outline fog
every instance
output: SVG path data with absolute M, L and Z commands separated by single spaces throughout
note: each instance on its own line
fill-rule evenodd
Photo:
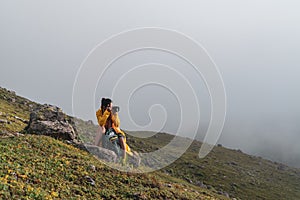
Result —
M 226 90 L 227 102 L 227 109 L 225 125 L 218 142 L 225 146 L 294 166 L 300 167 L 300 146 L 298 142 L 300 138 L 300 95 L 299 91 L 300 81 L 299 77 L 300 71 L 300 18 L 298 1 L 287 0 L 272 1 L 268 0 L 243 2 L 237 0 L 221 1 L 151 1 L 147 2 L 135 1 L 120 2 L 116 1 L 27 1 L 0 1 L 0 69 L 0 85 L 37 102 L 54 104 L 60 107 L 68 114 L 74 114 L 72 110 L 72 93 L 78 70 L 93 48 L 111 36 L 127 30 L 143 27 L 158 27 L 178 31 L 192 38 L 203 46 L 219 69 Z M 188 70 L 190 66 L 179 58 L 166 53 L 148 50 L 150 51 L 136 52 L 121 59 L 111 65 L 110 71 L 95 86 L 95 102 L 93 106 L 98 107 L 100 98 L 104 96 L 109 97 L 113 86 L 106 87 L 109 81 L 114 82 L 133 66 L 149 63 L 162 63 L 171 66 L 186 76 L 196 93 L 199 103 L 201 115 L 200 127 L 196 130 L 198 139 L 203 139 L 209 122 L 211 108 L 209 95 L 203 78 Z M 156 116 L 155 126 L 161 127 L 162 131 L 175 133 L 179 126 L 181 113 L 180 106 L 188 104 L 184 101 L 178 100 L 172 91 L 157 85 L 147 85 L 136 90 L 129 101 L 131 116 L 137 125 L 146 126 L 151 120 L 148 112 L 152 105 L 161 104 L 164 110 L 154 106 L 150 113 Z M 96 121 L 94 113 L 86 111 L 83 104 L 77 117 Z M 127 120 L 121 107 L 120 117 L 123 127 L 128 129 L 132 128 Z M 173 80 L 175 76 L 159 74 L 163 78 Z M 184 91 L 184 86 L 179 81 L 177 90 Z M 186 127 L 187 136 L 194 131 Z M 115 104 L 121 104 L 120 100 L 113 99 Z M 191 112 L 190 118 L 198 116 Z M 160 117 L 164 119 L 164 123 L 160 124 Z M 186 98 L 192 98 L 189 93 Z

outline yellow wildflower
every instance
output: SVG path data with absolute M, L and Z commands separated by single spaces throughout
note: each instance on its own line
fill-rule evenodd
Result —
M 34 188 L 29 185 L 27 187 L 27 191 L 30 192 L 34 190 Z
M 51 193 L 52 198 L 53 197 L 58 197 L 59 195 L 57 192 L 53 191 Z

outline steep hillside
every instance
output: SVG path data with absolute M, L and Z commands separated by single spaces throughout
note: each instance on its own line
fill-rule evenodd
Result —
M 219 195 L 213 191 L 195 186 L 175 177 L 172 177 L 160 172 L 148 174 L 137 174 L 123 173 L 108 167 L 90 154 L 85 151 L 76 148 L 61 141 L 45 136 L 39 135 L 19 134 L 27 125 L 31 111 L 41 106 L 40 105 L 18 96 L 13 92 L 0 88 L 0 101 L 1 105 L 0 115 L 1 119 L 0 134 L 0 199 L 228 199 L 223 195 Z M 86 133 L 85 141 L 89 141 L 94 135 L 95 126 L 90 122 L 85 122 L 76 118 L 77 131 Z
M 203 159 L 198 159 L 198 152 L 202 143 L 194 141 L 186 153 L 179 159 L 169 166 L 157 172 L 146 174 L 134 174 L 122 173 L 107 167 L 88 153 L 77 149 L 60 141 L 55 140 L 49 137 L 17 134 L 15 132 L 21 132 L 28 123 L 30 112 L 41 105 L 18 96 L 6 89 L 0 88 L 0 147 L 0 194 L 4 199 L 17 198 L 25 195 L 34 199 L 56 198 L 93 199 L 103 198 L 110 199 L 128 198 L 134 199 L 224 199 L 228 196 L 238 199 L 300 199 L 300 170 L 266 160 L 259 157 L 250 156 L 238 150 L 227 149 L 217 145 L 210 154 Z M 128 144 L 138 152 L 152 152 L 167 144 L 174 136 L 164 133 L 159 133 L 152 137 L 144 139 L 132 137 L 128 131 Z M 74 118 L 76 129 L 82 137 L 83 141 L 92 143 L 97 128 L 91 121 L 87 122 Z M 150 132 L 141 132 L 146 135 Z
M 175 177 L 183 179 L 192 184 L 205 188 L 211 188 L 220 193 L 227 193 L 231 196 L 243 199 L 300 199 L 300 170 L 279 163 L 273 162 L 257 157 L 245 154 L 239 150 L 235 150 L 227 149 L 221 146 L 216 146 L 208 156 L 203 159 L 199 159 L 198 154 L 201 144 L 200 142 L 194 141 L 186 153 L 179 159 L 172 164 L 161 171 Z M 150 152 L 155 150 L 168 143 L 173 137 L 172 135 L 160 133 L 152 137 L 146 139 L 134 138 L 129 138 L 130 144 L 136 149 L 140 149 L 145 152 Z
M 225 199 L 225 198 L 210 191 L 193 186 L 174 178 L 168 180 L 158 173 L 148 174 L 136 174 L 122 173 L 108 167 L 88 153 L 47 136 L 27 135 L 23 136 L 7 137 L 0 139 L 0 150 L 1 154 L 0 171 L 0 199 L 26 199 L 27 196 L 31 199 L 134 199 Z

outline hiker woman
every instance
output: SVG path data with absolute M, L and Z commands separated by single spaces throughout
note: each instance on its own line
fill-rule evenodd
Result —
M 117 156 L 122 156 L 122 163 L 125 164 L 126 160 L 126 154 L 132 155 L 132 153 L 129 146 L 128 145 L 127 146 L 125 133 L 119 128 L 120 124 L 120 121 L 117 112 L 113 107 L 111 99 L 102 98 L 101 103 L 101 107 L 96 113 L 97 118 L 99 126 L 98 133 L 95 143 L 97 146 L 101 142 L 106 148 L 107 142 L 110 142 L 114 144 L 115 150 L 117 154 L 120 154 Z M 102 139 L 104 138 L 108 138 L 108 140 Z M 121 151 L 118 150 L 121 148 Z

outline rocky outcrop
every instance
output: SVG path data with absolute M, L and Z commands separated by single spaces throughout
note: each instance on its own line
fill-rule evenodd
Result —
M 58 139 L 60 139 L 74 142 L 75 143 L 79 143 L 79 139 L 78 135 L 76 131 L 72 125 L 73 123 L 72 119 L 65 114 L 60 108 L 50 105 L 46 104 L 33 111 L 30 115 L 30 119 L 28 125 L 25 129 L 25 132 L 28 133 L 34 134 L 45 135 Z

